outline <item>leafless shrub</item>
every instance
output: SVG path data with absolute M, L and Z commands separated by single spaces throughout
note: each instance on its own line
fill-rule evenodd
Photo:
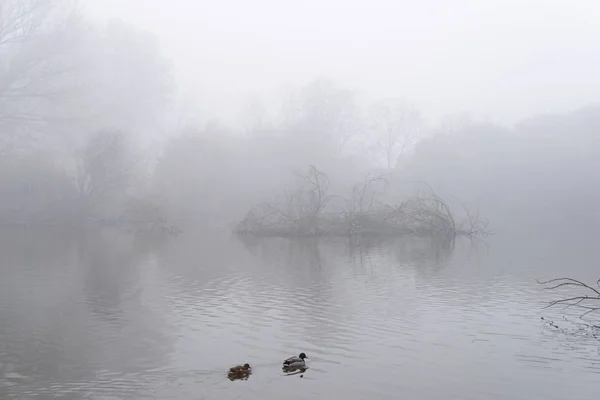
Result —
M 350 207 L 350 212 L 361 214 L 371 212 L 377 198 L 380 193 L 375 190 L 376 185 L 381 184 L 385 186 L 389 184 L 388 180 L 382 174 L 374 176 L 367 176 L 363 183 L 355 185 L 353 189 L 349 205 Z
M 480 224 L 478 214 L 472 215 L 463 204 L 469 219 L 465 227 L 463 223 L 458 228 L 453 214 L 448 204 L 427 185 L 428 192 L 410 197 L 397 204 L 388 204 L 381 200 L 381 192 L 377 190 L 380 184 L 382 189 L 390 184 L 383 175 L 367 176 L 363 182 L 354 186 L 349 199 L 330 194 L 331 183 L 323 172 L 311 166 L 306 174 L 298 174 L 299 184 L 292 191 L 287 191 L 279 201 L 263 203 L 251 209 L 235 230 L 239 233 L 268 236 L 292 236 L 345 235 L 376 235 L 390 236 L 407 234 L 424 235 L 463 235 L 472 236 L 484 233 L 486 225 Z M 331 207 L 334 199 L 341 199 L 342 209 Z

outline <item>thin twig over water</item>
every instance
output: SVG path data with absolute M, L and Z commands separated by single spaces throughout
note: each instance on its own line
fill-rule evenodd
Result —
M 566 297 L 551 301 L 545 308 L 549 308 L 555 306 L 562 305 L 566 308 L 575 308 L 582 311 L 580 318 L 582 319 L 590 314 L 600 312 L 600 279 L 596 281 L 595 286 L 589 285 L 579 280 L 566 277 L 561 278 L 557 278 L 546 281 L 537 281 L 538 284 L 547 285 L 552 285 L 544 288 L 544 290 L 555 290 L 563 288 L 574 288 L 578 291 L 577 295 Z M 596 327 L 600 327 L 599 325 L 592 325 Z

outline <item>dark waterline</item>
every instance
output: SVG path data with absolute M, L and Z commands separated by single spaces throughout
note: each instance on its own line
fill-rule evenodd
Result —
M 595 399 L 600 382 L 599 340 L 590 335 L 569 333 L 575 326 L 554 312 L 540 310 L 550 294 L 541 292 L 534 279 L 570 275 L 592 280 L 599 271 L 594 266 L 600 252 L 585 239 L 550 240 L 492 237 L 487 244 L 427 239 L 373 240 L 322 239 L 318 240 L 258 239 L 242 241 L 220 234 L 186 234 L 168 242 L 141 240 L 113 233 L 84 235 L 0 232 L 0 398 L 99 399 L 212 399 L 319 398 L 494 399 Z M 302 376 L 283 376 L 280 361 L 301 351 L 307 352 L 309 369 Z M 249 380 L 230 382 L 225 375 L 229 366 L 248 362 L 254 367 Z M 540 315 L 557 321 L 559 330 L 545 324 Z

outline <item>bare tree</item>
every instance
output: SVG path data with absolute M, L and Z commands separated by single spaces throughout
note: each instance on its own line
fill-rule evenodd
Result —
M 125 142 L 126 138 L 120 131 L 108 130 L 103 130 L 92 135 L 83 149 L 76 156 L 76 185 L 79 196 L 81 211 L 84 215 L 90 212 L 100 203 L 116 197 L 123 197 L 131 183 L 133 175 L 133 160 Z
M 421 120 L 419 112 L 411 105 L 398 99 L 390 99 L 377 102 L 372 106 L 368 116 L 369 135 L 373 154 L 379 160 L 383 160 L 384 166 L 388 168 L 397 168 L 401 156 L 405 154 L 416 142 L 418 138 L 421 125 Z
M 353 139 L 360 133 L 360 113 L 357 103 L 356 93 L 352 90 L 339 87 L 331 81 L 323 79 L 317 79 L 304 87 L 300 92 L 295 102 L 295 111 L 289 111 L 295 115 L 285 118 L 291 122 L 293 128 L 301 130 L 305 136 L 309 136 L 312 140 L 317 141 L 322 148 L 327 148 L 331 153 L 338 154 L 344 152 Z
M 75 2 L 64 0 L 0 0 L 0 128 L 5 135 L 10 135 L 13 140 L 15 134 L 24 135 L 24 127 L 39 128 L 47 123 L 49 117 L 48 108 L 52 108 L 57 99 L 71 89 L 71 83 L 63 77 L 72 70 L 73 66 L 66 56 L 78 36 L 76 32 L 79 19 Z
M 58 146 L 55 139 L 59 137 L 80 147 L 80 132 L 93 130 L 103 126 L 116 126 L 133 134 L 143 130 L 146 135 L 161 129 L 163 112 L 174 84 L 169 63 L 161 54 L 156 38 L 151 34 L 134 29 L 122 23 L 112 22 L 103 27 L 88 26 L 78 9 L 78 0 L 0 0 L 0 154 L 31 144 Z

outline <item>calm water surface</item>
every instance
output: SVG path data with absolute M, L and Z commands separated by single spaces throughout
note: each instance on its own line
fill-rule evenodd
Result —
M 283 239 L 242 241 L 219 234 L 187 234 L 168 243 L 136 240 L 114 234 L 96 235 L 36 234 L 25 232 L 0 235 L 0 398 L 83 399 L 439 399 L 579 399 L 597 399 L 600 382 L 600 340 L 561 316 L 540 308 L 549 297 L 534 280 L 566 275 L 597 280 L 600 249 L 590 240 L 529 240 L 494 237 L 486 245 L 460 241 L 453 243 L 419 239 L 352 242 L 345 240 L 293 241 Z M 305 351 L 310 358 L 304 377 L 283 375 L 279 367 L 283 358 Z M 248 362 L 255 366 L 250 380 L 230 382 L 225 376 L 228 366 Z M 540 317 L 555 320 L 559 328 L 548 326 Z

